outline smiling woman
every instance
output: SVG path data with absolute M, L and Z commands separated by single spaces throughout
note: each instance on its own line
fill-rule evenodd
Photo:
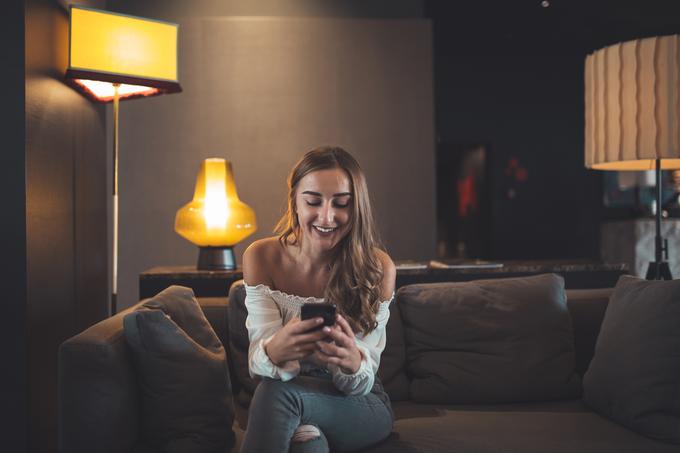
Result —
M 278 236 L 257 241 L 246 250 L 243 257 L 243 272 L 246 285 L 247 326 L 249 334 L 249 368 L 251 375 L 263 376 L 250 405 L 248 428 L 242 451 L 295 451 L 301 442 L 314 442 L 313 451 L 328 451 L 330 447 L 342 451 L 364 448 L 389 436 L 393 418 L 389 400 L 376 374 L 386 341 L 386 324 L 389 317 L 389 304 L 393 297 L 396 271 L 391 259 L 380 247 L 374 225 L 365 177 L 356 160 L 344 149 L 324 146 L 309 152 L 294 167 L 289 178 L 288 208 L 277 227 Z M 334 325 L 321 328 L 321 318 L 299 320 L 302 305 L 320 303 L 335 304 L 338 312 Z

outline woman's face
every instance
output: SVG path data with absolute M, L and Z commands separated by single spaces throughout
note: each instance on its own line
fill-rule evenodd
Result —
M 334 248 L 349 231 L 353 208 L 350 179 L 342 169 L 334 168 L 335 169 L 320 170 L 309 173 L 300 180 L 296 192 L 296 212 L 304 242 L 309 243 L 312 247 L 326 251 Z

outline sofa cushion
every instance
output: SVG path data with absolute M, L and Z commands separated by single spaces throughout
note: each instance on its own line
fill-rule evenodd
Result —
M 647 438 L 612 422 L 589 410 L 579 400 L 559 402 L 466 407 L 407 403 L 393 404 L 398 418 L 394 425 L 393 432 L 387 440 L 364 451 L 368 453 L 409 453 L 413 452 L 446 453 L 454 452 L 495 453 L 502 452 L 549 453 L 671 453 L 677 450 L 676 446 Z M 409 417 L 399 416 L 410 412 Z
M 218 452 L 233 446 L 234 436 L 232 429 L 233 415 L 231 407 L 231 391 L 225 350 L 204 315 L 191 289 L 177 286 L 171 286 L 143 304 L 140 309 L 124 317 L 124 332 L 131 349 L 140 384 L 142 404 L 142 437 L 150 446 L 167 451 Z
M 680 443 L 680 280 L 668 281 L 649 281 L 630 276 L 622 276 L 618 281 L 606 312 L 592 362 L 584 377 L 584 400 L 593 408 L 604 415 L 636 431 L 661 440 Z
M 400 288 L 398 295 L 406 335 L 407 371 L 411 377 L 410 394 L 412 399 L 419 402 L 476 403 L 493 403 L 573 398 L 580 395 L 580 378 L 575 374 L 574 345 L 571 320 L 566 304 L 563 278 L 552 273 L 530 277 L 484 280 L 459 283 L 441 283 L 412 285 Z

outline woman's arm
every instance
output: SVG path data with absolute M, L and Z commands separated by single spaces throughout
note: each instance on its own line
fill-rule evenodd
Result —
M 299 372 L 299 363 L 282 363 L 277 365 L 270 359 L 265 350 L 265 346 L 282 327 L 281 313 L 266 288 L 272 283 L 267 271 L 267 245 L 265 241 L 256 241 L 247 248 L 243 256 L 243 271 L 246 294 L 245 304 L 247 311 L 246 326 L 248 330 L 249 339 L 248 364 L 251 377 L 257 375 L 276 379 L 289 380 L 296 376 Z

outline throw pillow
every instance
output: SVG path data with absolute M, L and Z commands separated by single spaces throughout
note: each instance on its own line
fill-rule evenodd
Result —
M 593 359 L 584 377 L 584 400 L 592 408 L 608 418 L 644 435 L 668 442 L 680 443 L 680 280 L 666 281 L 649 281 L 630 276 L 622 276 L 617 283 L 608 306 L 597 342 Z
M 141 309 L 128 314 L 124 319 L 124 332 L 134 358 L 140 384 L 142 401 L 142 434 L 147 444 L 165 452 L 198 452 L 202 453 L 223 452 L 234 445 L 234 435 L 232 428 L 233 416 L 228 367 L 224 348 L 204 315 L 191 289 L 177 286 L 173 286 L 163 291 L 143 305 Z
M 441 283 L 412 285 L 401 288 L 398 295 L 405 330 L 407 370 L 411 377 L 410 395 L 416 402 L 462 404 L 522 402 L 574 398 L 581 395 L 580 379 L 575 372 L 574 344 L 571 319 L 567 308 L 563 277 L 552 274 L 529 277 L 482 280 L 459 283 Z

